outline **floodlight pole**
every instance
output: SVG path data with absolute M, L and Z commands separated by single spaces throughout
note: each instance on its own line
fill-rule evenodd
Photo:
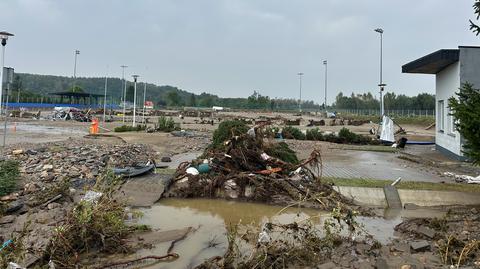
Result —
M 325 85 L 324 102 L 324 108 L 326 112 L 327 110 L 327 87 L 328 83 L 327 85 L 328 73 L 328 64 L 327 60 L 324 60 L 323 63 L 325 66 Z
M 299 112 L 302 113 L 302 75 L 303 77 L 304 73 L 300 72 L 296 74 L 299 76 L 299 102 L 298 106 L 299 108 Z
M 125 68 L 129 67 L 125 65 L 121 65 L 123 66 L 119 66 L 122 68 L 122 72 L 123 88 L 123 123 L 125 123 L 126 104 L 126 88 L 125 72 Z
M 380 113 L 383 118 L 384 114 L 384 100 L 383 95 L 384 87 L 387 85 L 383 83 L 383 36 L 384 30 L 380 28 L 378 28 L 374 30 L 374 31 L 380 34 L 380 82 L 378 86 L 380 87 Z
M 104 104 L 103 108 L 104 106 L 103 113 L 103 123 L 105 126 L 106 116 L 106 110 L 107 96 L 108 80 L 108 65 L 107 67 L 107 72 L 105 77 L 105 81 L 104 96 Z
M 145 107 L 146 97 L 146 93 L 147 85 L 145 81 L 144 84 L 144 91 L 143 106 L 143 123 L 146 124 L 145 119 Z
M 135 127 L 136 125 L 136 104 L 137 86 L 137 80 L 139 76 L 140 75 L 133 75 L 134 83 L 134 90 L 133 113 L 133 119 L 132 126 Z
M 76 75 L 77 59 L 77 55 L 81 54 L 79 50 L 75 50 L 74 53 L 74 67 L 73 78 L 74 78 L 72 91 L 75 91 L 76 83 Z
M 2 104 L 3 90 L 3 82 L 5 74 L 4 73 L 5 53 L 5 49 L 7 42 L 7 41 L 10 36 L 14 36 L 13 34 L 3 31 L 0 32 L 0 37 L 2 48 L 2 59 L 0 73 L 0 116 L 2 113 L 2 108 L 3 102 Z

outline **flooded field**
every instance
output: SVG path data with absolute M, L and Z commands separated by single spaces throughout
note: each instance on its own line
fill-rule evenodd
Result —
M 239 223 L 259 228 L 263 223 L 270 222 L 284 224 L 295 222 L 303 222 L 309 220 L 318 225 L 322 224 L 325 219 L 329 217 L 329 213 L 313 209 L 297 208 L 286 208 L 262 204 L 235 202 L 222 200 L 200 199 L 165 199 L 150 208 L 142 210 L 144 215 L 140 222 L 149 225 L 154 229 L 165 231 L 190 227 L 194 229 L 184 240 L 175 244 L 174 252 L 179 254 L 180 258 L 170 263 L 163 263 L 145 268 L 193 268 L 209 258 L 224 255 L 228 247 L 227 236 L 227 225 L 234 225 Z M 378 214 L 385 216 L 376 218 L 370 217 L 358 217 L 358 222 L 362 224 L 367 232 L 373 235 L 380 243 L 387 243 L 395 237 L 394 227 L 401 222 L 403 217 L 440 217 L 445 213 L 439 210 L 419 209 L 417 210 L 388 211 L 378 210 Z M 169 247 L 171 242 L 164 242 L 148 250 L 143 250 L 136 255 L 164 255 Z

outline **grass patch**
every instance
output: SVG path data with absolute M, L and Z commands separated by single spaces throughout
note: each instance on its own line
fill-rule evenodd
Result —
M 15 190 L 17 185 L 17 183 L 19 176 L 19 166 L 18 162 L 10 160 L 5 160 L 7 161 L 0 161 L 0 196 L 3 196 L 9 194 Z
M 473 193 L 480 193 L 480 184 L 447 183 L 416 182 L 408 181 L 402 181 L 395 186 L 399 189 L 421 190 L 444 191 L 455 191 Z M 388 180 L 360 179 L 353 178 L 322 178 L 323 181 L 331 183 L 337 186 L 366 187 L 373 188 L 382 188 L 387 185 L 389 185 L 394 181 Z
M 138 125 L 134 127 L 132 126 L 122 125 L 124 126 L 116 127 L 114 128 L 114 132 L 123 132 L 140 131 L 144 131 L 146 129 L 146 125 Z

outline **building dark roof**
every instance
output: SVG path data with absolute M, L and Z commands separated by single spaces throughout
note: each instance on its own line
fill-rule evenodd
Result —
M 54 95 L 68 97 L 75 97 L 79 98 L 88 97 L 104 97 L 104 95 L 100 94 L 96 94 L 80 92 L 56 92 L 54 93 L 49 93 L 50 95 Z
M 459 61 L 459 49 L 441 49 L 404 65 L 402 67 L 402 73 L 413 73 L 432 74 L 436 74 L 455 62 Z

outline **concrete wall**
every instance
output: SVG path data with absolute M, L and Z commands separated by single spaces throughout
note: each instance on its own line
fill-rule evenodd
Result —
M 462 156 L 461 147 L 461 136 L 454 128 L 453 120 L 451 116 L 449 116 L 448 99 L 456 94 L 460 86 L 460 62 L 456 62 L 443 70 L 436 75 L 436 144 L 444 149 L 445 149 L 458 156 Z M 440 106 L 440 101 L 443 101 L 443 110 Z M 442 119 L 443 118 L 443 130 L 441 123 Z M 443 113 L 443 117 L 440 115 Z
M 468 193 L 448 191 L 438 191 L 416 190 L 398 190 L 402 204 L 411 203 L 421 206 L 457 205 L 480 205 L 480 195 L 473 193 Z M 381 188 L 366 188 L 342 186 L 334 186 L 335 189 L 343 195 L 354 200 L 356 202 L 363 205 L 386 207 L 387 206 L 383 189 Z
M 460 81 L 462 84 L 467 82 L 474 85 L 475 88 L 480 88 L 480 47 L 460 47 L 460 53 L 459 57 L 460 61 Z

